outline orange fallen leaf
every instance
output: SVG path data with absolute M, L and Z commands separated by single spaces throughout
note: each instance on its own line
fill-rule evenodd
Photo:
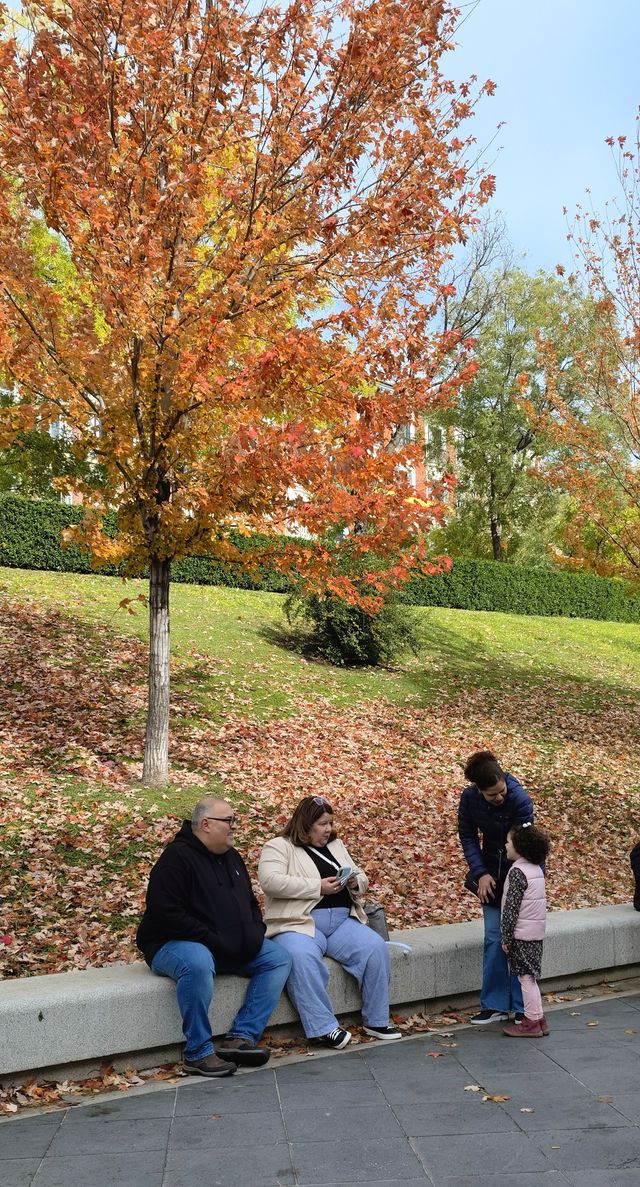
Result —
M 497 1094 L 485 1094 L 482 1098 L 483 1101 L 503 1102 L 511 1099 L 509 1095 Z
M 425 1053 L 427 1057 L 438 1058 L 442 1058 L 444 1053 L 441 1052 L 431 1051 L 426 1053 Z

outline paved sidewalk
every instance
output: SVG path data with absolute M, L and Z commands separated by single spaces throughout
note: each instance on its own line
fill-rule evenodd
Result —
M 496 1027 L 457 1029 L 450 1038 L 428 1035 L 390 1044 L 377 1043 L 295 1063 L 276 1063 L 260 1071 L 239 1073 L 227 1081 L 191 1080 L 157 1091 L 111 1099 L 39 1116 L 16 1118 L 0 1125 L 0 1182 L 3 1187 L 338 1187 L 356 1183 L 376 1187 L 516 1187 L 637 1187 L 640 1182 L 640 994 L 572 1003 L 548 1014 L 552 1035 L 541 1040 L 507 1040 Z M 508 1097 L 503 1102 L 483 1101 L 484 1094 Z M 480 1085 L 484 1091 L 464 1091 L 470 1085 Z

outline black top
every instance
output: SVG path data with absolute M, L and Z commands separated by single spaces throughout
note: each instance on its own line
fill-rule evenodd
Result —
M 305 845 L 304 849 L 314 862 L 322 878 L 335 877 L 339 864 L 327 845 L 316 848 L 316 852 L 309 846 Z M 342 890 L 335 894 L 323 896 L 313 909 L 331 909 L 339 907 L 346 907 L 351 908 L 353 901 L 345 884 Z
M 212 854 L 193 833 L 189 821 L 184 821 L 181 829 L 163 851 L 151 872 L 146 897 L 146 909 L 137 931 L 136 942 L 149 965 L 159 949 L 169 940 L 186 940 L 202 943 L 213 953 L 218 971 L 234 971 L 254 957 L 261 948 L 266 930 L 244 862 L 235 849 L 231 848 L 222 854 Z

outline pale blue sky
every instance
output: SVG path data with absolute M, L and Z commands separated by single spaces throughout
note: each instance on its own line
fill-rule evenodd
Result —
M 637 111 L 640 103 L 640 0 L 482 0 L 460 1 L 463 21 L 458 31 L 458 49 L 445 60 L 448 75 L 460 80 L 475 72 L 481 82 L 490 77 L 498 86 L 494 97 L 484 100 L 472 124 L 479 145 L 487 145 L 500 121 L 506 121 L 487 157 L 498 184 L 494 204 L 502 210 L 515 252 L 526 252 L 525 267 L 554 269 L 556 262 L 571 263 L 562 206 L 571 211 L 584 200 L 587 186 L 598 209 L 617 192 L 611 150 L 603 142 L 608 135 L 635 136 Z

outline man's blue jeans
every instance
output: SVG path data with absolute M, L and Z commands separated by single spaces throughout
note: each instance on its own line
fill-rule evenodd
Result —
M 196 941 L 168 941 L 154 956 L 151 965 L 153 973 L 171 978 L 176 982 L 177 999 L 185 1039 L 184 1058 L 190 1061 L 201 1060 L 214 1051 L 208 1011 L 213 995 L 214 980 L 216 971 L 214 957 L 207 947 Z M 256 1043 L 261 1036 L 281 993 L 290 971 L 291 958 L 283 948 L 266 938 L 255 957 L 233 970 L 239 975 L 249 977 L 249 982 L 243 1003 L 227 1033 Z
M 507 958 L 501 947 L 500 916 L 500 907 L 483 903 L 484 937 L 483 964 L 483 975 L 480 1001 L 481 1009 L 505 1012 L 523 1012 L 522 993 L 518 977 L 509 973 Z

